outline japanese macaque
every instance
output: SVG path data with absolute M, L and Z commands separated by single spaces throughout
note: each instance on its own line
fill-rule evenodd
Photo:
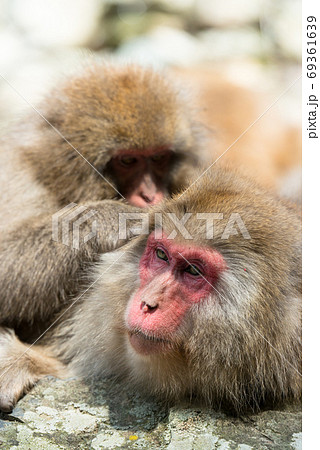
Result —
M 60 373 L 62 362 L 73 373 L 88 377 L 113 375 L 125 378 L 138 389 L 172 401 L 190 397 L 200 399 L 216 407 L 230 408 L 238 412 L 301 397 L 301 250 L 300 217 L 294 206 L 275 199 L 252 182 L 232 173 L 218 170 L 205 175 L 183 193 L 151 209 L 148 233 L 134 238 L 120 248 L 103 255 L 93 275 L 94 285 L 66 314 L 60 323 L 42 345 L 35 346 L 17 361 L 18 355 L 28 348 L 11 333 L 3 332 L 0 339 L 0 363 L 3 373 L 0 377 L 0 407 L 9 411 L 23 392 L 46 373 Z M 49 359 L 50 368 L 46 369 L 45 357 Z
M 23 328 L 33 324 L 46 323 L 70 297 L 81 290 L 80 278 L 90 263 L 96 261 L 99 254 L 114 248 L 124 242 L 118 240 L 118 211 L 135 211 L 139 208 L 153 205 L 183 188 L 195 167 L 206 161 L 202 159 L 199 131 L 190 108 L 175 87 L 159 73 L 133 66 L 115 67 L 100 63 L 87 67 L 55 89 L 39 109 L 39 114 L 33 111 L 29 118 L 17 126 L 14 132 L 1 145 L 1 162 L 0 185 L 1 192 L 0 249 L 0 325 Z M 63 243 L 72 241 L 72 225 L 83 217 L 80 240 L 85 241 L 95 222 L 96 230 L 94 236 L 78 249 Z M 59 228 L 64 217 L 64 225 L 58 239 L 52 240 L 52 219 L 59 214 Z M 82 216 L 91 211 L 95 216 L 87 220 Z M 62 232 L 70 234 L 63 242 L 61 237 Z

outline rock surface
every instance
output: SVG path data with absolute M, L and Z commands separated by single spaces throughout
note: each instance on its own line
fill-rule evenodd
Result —
M 301 415 L 299 406 L 290 406 L 280 409 L 263 411 L 257 414 L 236 418 L 195 405 L 180 405 L 170 408 L 151 399 L 145 399 L 119 384 L 100 382 L 91 387 L 76 378 L 64 381 L 48 378 L 41 382 L 26 396 L 21 400 L 11 415 L 0 415 L 0 449 L 20 450 L 35 449 L 98 449 L 133 448 L 182 450 L 229 449 L 237 449 L 241 450 L 278 448 L 283 449 L 301 449 Z

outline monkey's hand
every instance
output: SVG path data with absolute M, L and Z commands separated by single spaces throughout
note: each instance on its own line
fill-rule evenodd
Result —
M 64 365 L 59 362 L 46 351 L 38 346 L 31 347 L 23 343 L 17 338 L 12 330 L 0 328 L 0 410 L 6 412 L 11 412 L 17 402 L 23 395 L 29 391 L 36 382 L 47 375 L 51 375 L 63 378 L 67 376 L 67 371 Z
M 114 250 L 127 242 L 130 237 L 130 231 L 120 232 L 119 222 L 121 218 L 120 214 L 135 213 L 138 209 L 129 205 L 110 200 L 83 203 L 64 210 L 27 219 L 18 227 L 6 234 L 1 234 L 0 245 L 0 324 L 15 327 L 24 322 L 32 324 L 38 321 L 50 321 L 54 313 L 60 310 L 63 305 L 73 296 L 81 292 L 83 285 L 83 277 L 94 262 L 99 260 L 100 254 Z
M 141 226 L 141 222 L 147 213 L 139 208 L 113 200 L 101 200 L 103 201 L 92 202 L 84 204 L 86 208 L 85 213 L 91 215 L 90 219 L 79 232 L 86 233 L 91 232 L 93 236 L 91 244 L 93 249 L 98 253 L 103 253 L 114 250 L 125 244 L 134 235 L 133 230 L 134 226 Z M 80 235 L 80 241 L 84 243 L 85 237 Z M 136 214 L 142 214 L 141 219 Z

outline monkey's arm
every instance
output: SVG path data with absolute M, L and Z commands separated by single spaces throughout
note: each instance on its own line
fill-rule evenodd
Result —
M 92 262 L 97 261 L 100 253 L 109 251 L 125 243 L 125 239 L 119 240 L 118 232 L 119 213 L 133 212 L 138 210 L 130 206 L 112 200 L 88 203 L 82 215 L 78 213 L 71 221 L 69 213 L 66 218 L 55 225 L 57 242 L 53 238 L 52 215 L 43 215 L 26 221 L 18 227 L 1 237 L 0 246 L 0 324 L 11 327 L 16 327 L 23 323 L 29 324 L 47 321 L 58 311 L 71 295 L 77 295 L 82 286 L 80 281 Z M 81 223 L 81 228 L 72 226 L 77 220 L 89 211 L 94 211 L 94 215 Z M 77 229 L 80 229 L 79 237 L 75 236 Z M 63 226 L 67 227 L 63 233 Z M 85 242 L 91 234 L 91 238 Z

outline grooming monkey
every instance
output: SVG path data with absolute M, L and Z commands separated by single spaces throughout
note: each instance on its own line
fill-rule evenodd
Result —
M 97 282 L 75 305 L 42 345 L 35 346 L 17 361 L 26 348 L 12 333 L 4 330 L 0 336 L 0 360 L 4 373 L 0 379 L 0 407 L 9 412 L 22 393 L 45 374 L 64 374 L 63 362 L 74 373 L 85 376 L 126 376 L 130 383 L 145 392 L 174 401 L 187 397 L 197 398 L 217 407 L 231 408 L 238 412 L 289 399 L 299 399 L 301 394 L 301 254 L 300 217 L 295 207 L 275 199 L 252 182 L 230 172 L 216 170 L 205 175 L 182 194 L 151 208 L 149 234 L 136 237 L 117 250 L 103 254 L 92 279 Z
M 90 263 L 96 261 L 99 254 L 124 243 L 118 240 L 118 212 L 128 212 L 157 203 L 185 187 L 192 170 L 206 160 L 202 159 L 198 128 L 187 105 L 173 86 L 158 73 L 133 66 L 115 67 L 102 64 L 93 64 L 54 90 L 40 108 L 42 118 L 34 112 L 26 121 L 18 125 L 14 133 L 1 144 L 1 162 L 0 187 L 2 195 L 0 229 L 0 324 L 23 329 L 31 324 L 45 323 L 67 302 L 69 297 L 81 291 L 80 279 Z M 96 235 L 77 250 L 52 240 L 52 216 L 73 202 L 96 214 L 81 226 L 82 238 L 91 232 L 94 220 L 97 226 Z M 67 238 L 72 243 L 71 228 Z

